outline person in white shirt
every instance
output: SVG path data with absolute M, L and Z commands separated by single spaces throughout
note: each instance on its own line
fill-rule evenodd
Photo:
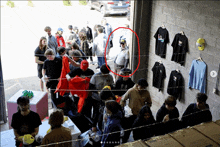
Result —
M 120 70 L 127 67 L 129 63 L 129 50 L 127 46 L 126 45 L 126 41 L 125 39 L 121 39 L 120 43 L 121 45 L 121 50 L 120 52 L 116 57 L 114 61 L 114 67 L 115 73 L 119 74 Z M 116 81 L 118 81 L 116 80 L 120 77 L 115 74 L 115 77 Z
M 96 68 L 100 68 L 105 62 L 104 54 L 105 52 L 105 47 L 106 49 L 106 53 L 108 53 L 109 49 L 109 47 L 107 43 L 107 39 L 108 39 L 104 33 L 103 32 L 103 27 L 98 27 L 98 35 L 94 40 L 92 50 L 93 57 L 94 56 L 96 55 L 98 59 L 98 67 Z

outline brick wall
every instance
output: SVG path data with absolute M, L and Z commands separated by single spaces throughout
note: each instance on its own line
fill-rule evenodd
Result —
M 218 71 L 218 67 L 220 63 L 220 41 L 217 40 L 220 39 L 220 1 L 163 1 L 159 0 L 157 1 L 153 1 L 152 10 L 152 14 L 151 25 L 149 54 L 148 69 L 148 73 L 147 73 L 149 85 L 149 90 L 154 100 L 154 106 L 153 110 L 157 110 L 163 103 L 165 98 L 168 96 L 167 91 L 167 87 L 170 74 L 172 70 L 179 69 L 183 76 L 185 81 L 184 98 L 177 102 L 177 107 L 181 115 L 189 104 L 196 101 L 195 97 L 199 90 L 192 90 L 188 89 L 188 84 L 189 72 L 192 61 L 197 58 L 201 55 L 202 58 L 207 65 L 207 92 L 208 98 L 207 102 L 213 115 L 213 120 L 220 119 L 220 96 L 212 93 L 212 91 L 215 86 L 217 78 L 212 78 L 209 72 L 213 70 Z M 186 61 L 184 66 L 172 61 L 171 60 L 173 49 L 171 45 L 175 35 L 181 31 L 183 31 L 188 38 L 189 44 L 189 51 L 186 55 Z M 167 46 L 167 51 L 165 59 L 155 55 L 155 41 L 154 37 L 153 37 L 157 30 L 163 23 L 169 32 L 170 43 Z M 166 69 L 166 76 L 164 83 L 164 88 L 163 92 L 158 92 L 158 89 L 152 87 L 152 77 L 153 77 L 151 69 L 157 60 L 162 60 L 163 63 Z M 198 38 L 204 38 L 206 42 L 206 46 L 204 51 L 199 51 L 196 46 L 196 42 Z

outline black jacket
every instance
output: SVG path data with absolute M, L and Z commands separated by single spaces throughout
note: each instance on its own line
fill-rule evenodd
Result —
M 127 90 L 133 87 L 135 83 L 130 79 L 132 78 L 127 79 L 129 80 L 124 81 L 123 78 L 124 77 L 121 77 L 116 81 L 115 90 L 121 90 L 119 91 L 114 91 L 114 94 L 117 95 L 121 96 L 125 94 Z
M 147 106 L 143 106 L 140 111 L 139 115 L 138 116 L 134 122 L 132 128 L 141 127 L 141 128 L 134 129 L 133 132 L 133 136 L 134 140 L 145 139 L 149 138 L 155 135 L 155 126 L 150 124 L 154 124 L 155 122 L 155 120 L 149 107 Z M 150 114 L 150 118 L 148 120 L 144 119 L 144 117 L 145 113 L 149 113 Z M 145 127 L 142 126 L 147 126 Z
M 156 135 L 161 135 L 166 134 L 170 132 L 172 132 L 180 128 L 180 123 L 178 118 L 179 116 L 179 112 L 177 108 L 176 107 L 171 111 L 167 110 L 165 106 L 165 102 L 158 111 L 156 115 L 156 120 L 158 123 L 161 122 L 158 126 L 157 128 L 158 128 L 157 132 L 158 134 Z M 170 119 L 169 121 L 164 123 L 162 122 L 164 118 L 168 113 L 169 115 L 169 119 Z
M 86 34 L 88 41 L 92 41 L 93 37 L 92 33 L 92 29 L 91 28 L 87 26 L 88 31 L 87 29 Z
M 209 109 L 209 105 L 207 103 L 206 105 L 206 109 L 203 111 L 202 112 L 199 108 L 198 110 L 196 103 L 193 103 L 189 105 L 183 114 L 181 121 L 182 120 L 183 127 L 192 126 L 205 122 L 212 121 L 212 117 L 211 113 Z

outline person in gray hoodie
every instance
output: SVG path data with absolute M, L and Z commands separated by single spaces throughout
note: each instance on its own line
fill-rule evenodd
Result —
M 108 52 L 109 48 L 108 44 L 107 43 L 107 39 L 108 39 L 104 33 L 103 32 L 103 27 L 98 27 L 98 35 L 94 40 L 92 50 L 93 57 L 94 56 L 96 55 L 98 59 L 98 67 L 96 68 L 100 68 L 105 62 L 104 53 L 105 55 L 105 47 L 106 49 L 106 53 Z

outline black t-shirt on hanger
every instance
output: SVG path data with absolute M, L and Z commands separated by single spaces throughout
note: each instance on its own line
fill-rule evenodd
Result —
M 182 65 L 184 65 L 185 61 L 186 52 L 188 52 L 188 38 L 184 35 L 181 34 L 181 33 L 177 33 L 179 34 L 176 34 L 173 41 L 171 45 L 173 48 L 173 54 L 171 60 L 172 61 L 174 61 Z
M 184 81 L 183 77 L 181 73 L 176 71 L 177 70 L 173 70 L 170 75 L 170 78 L 168 84 L 167 92 L 168 94 L 173 96 L 177 99 L 178 98 L 180 100 L 182 96 L 183 87 L 184 85 Z
M 155 62 L 155 64 L 152 69 L 153 75 L 153 86 L 159 89 L 160 92 L 162 90 L 163 80 L 164 80 L 166 76 L 166 72 L 165 68 L 163 64 L 158 62 Z
M 155 54 L 160 56 L 161 58 L 165 58 L 166 56 L 166 48 L 167 44 L 169 41 L 169 34 L 166 28 L 159 27 L 157 31 L 154 36 L 155 40 L 156 38 Z

